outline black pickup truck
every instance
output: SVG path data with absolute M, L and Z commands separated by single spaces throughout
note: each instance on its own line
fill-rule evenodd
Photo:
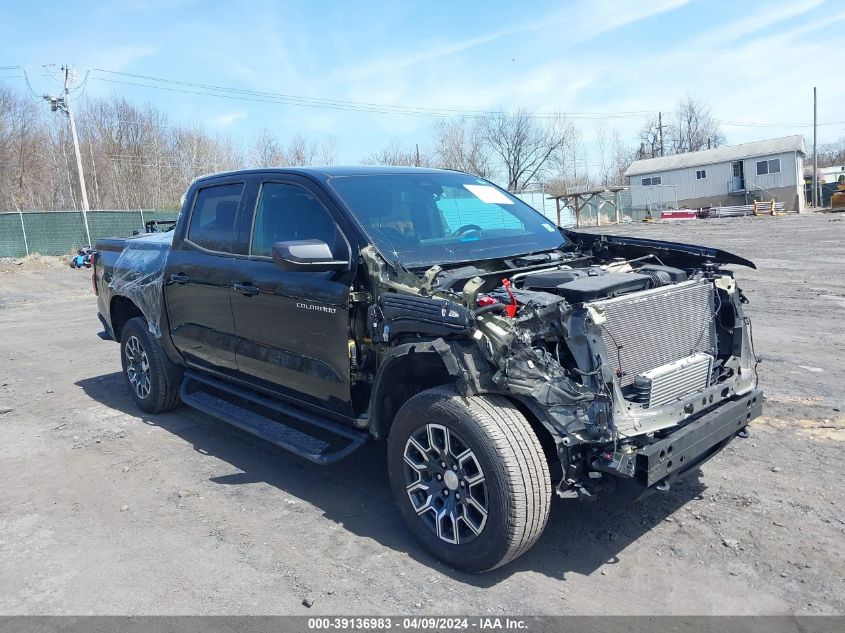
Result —
M 240 171 L 201 178 L 189 186 L 178 222 L 171 232 L 97 242 L 94 279 L 104 336 L 120 342 L 124 373 L 133 398 L 144 412 L 159 413 L 185 403 L 321 465 L 341 459 L 370 439 L 386 439 L 389 478 L 398 509 L 410 529 L 434 555 L 463 570 L 484 571 L 504 564 L 530 549 L 545 528 L 553 493 L 565 499 L 634 498 L 669 485 L 716 453 L 762 412 L 744 296 L 727 265 L 754 266 L 740 257 L 712 248 L 564 230 L 498 186 L 464 173 L 426 169 L 360 167 Z

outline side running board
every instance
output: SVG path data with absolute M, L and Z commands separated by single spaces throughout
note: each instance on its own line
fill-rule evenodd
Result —
M 353 429 L 253 392 L 199 373 L 187 371 L 179 393 L 184 403 L 212 416 L 221 421 L 276 445 L 314 463 L 324 465 L 339 461 L 363 445 L 370 436 L 367 432 Z

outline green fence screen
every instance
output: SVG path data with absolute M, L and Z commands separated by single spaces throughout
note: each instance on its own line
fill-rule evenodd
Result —
M 22 257 L 28 254 L 59 255 L 75 254 L 77 249 L 87 244 L 82 213 L 77 211 L 59 211 L 51 212 L 25 211 L 23 212 L 0 213 L 0 257 Z M 133 235 L 133 231 L 144 231 L 144 222 L 152 220 L 172 220 L 177 218 L 179 213 L 169 211 L 140 210 L 136 211 L 90 211 L 87 216 L 92 243 L 104 237 Z

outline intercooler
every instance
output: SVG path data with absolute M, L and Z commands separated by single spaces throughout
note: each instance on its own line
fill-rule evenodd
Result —
M 714 358 L 708 354 L 697 353 L 687 357 L 645 372 L 636 376 L 629 399 L 642 404 L 647 408 L 665 405 L 679 397 L 709 386 L 710 375 Z
M 675 366 L 682 374 L 689 365 L 675 363 L 699 353 L 715 356 L 716 336 L 714 319 L 715 293 L 712 282 L 708 280 L 695 280 L 611 299 L 593 302 L 587 305 L 605 314 L 605 321 L 600 325 L 608 362 L 618 371 L 620 388 L 629 387 L 639 375 L 638 385 L 643 385 L 642 376 L 654 370 L 675 364 L 656 375 L 676 386 L 675 392 L 663 392 L 660 399 L 664 400 L 668 393 L 673 398 L 706 387 L 709 382 L 709 372 L 694 371 L 692 380 L 687 376 L 673 381 L 672 374 Z M 650 394 L 639 393 L 639 401 L 651 402 Z

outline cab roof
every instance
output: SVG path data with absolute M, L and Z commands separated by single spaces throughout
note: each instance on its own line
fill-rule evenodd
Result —
M 307 176 L 320 181 L 328 180 L 334 177 L 347 176 L 381 175 L 398 174 L 413 174 L 462 173 L 451 170 L 417 167 L 383 166 L 365 166 L 287 167 L 256 168 L 208 174 L 197 178 L 195 182 L 222 177 L 257 174 L 291 174 Z

